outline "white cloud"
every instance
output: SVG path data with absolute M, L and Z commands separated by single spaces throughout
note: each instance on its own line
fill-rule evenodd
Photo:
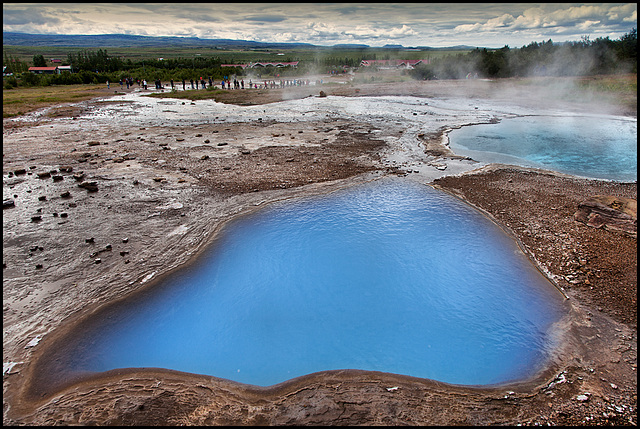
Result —
M 507 13 L 506 13 L 501 16 L 496 18 L 489 19 L 486 24 L 487 27 L 492 29 L 501 28 L 507 27 L 514 23 L 515 20 L 513 16 Z
M 631 22 L 636 24 L 637 27 L 637 10 L 634 10 L 631 16 L 627 17 L 623 19 L 623 22 Z
M 493 31 L 500 29 L 510 30 L 548 28 L 564 26 L 583 30 L 610 21 L 637 22 L 637 6 L 633 4 L 615 6 L 606 4 L 598 5 L 588 5 L 574 6 L 562 9 L 549 10 L 550 4 L 546 4 L 541 7 L 532 7 L 525 10 L 515 18 L 510 14 L 506 13 L 500 16 L 472 24 L 463 24 L 456 26 L 454 30 L 460 33 L 464 32 Z
M 593 21 L 587 20 L 577 25 L 577 28 L 582 31 L 587 30 L 596 25 L 600 23 L 600 21 Z

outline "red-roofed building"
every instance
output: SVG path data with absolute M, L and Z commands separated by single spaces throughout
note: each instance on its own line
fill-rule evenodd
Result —
M 300 61 L 295 61 L 293 62 L 264 62 L 250 63 L 249 62 L 248 67 L 252 68 L 261 67 L 285 67 L 289 66 L 294 68 L 298 66 L 299 62 Z
M 292 62 L 260 62 L 245 64 L 221 64 L 221 67 L 241 67 L 244 69 L 246 68 L 276 67 L 280 68 L 289 66 L 295 68 L 299 65 L 299 61 Z
M 420 64 L 429 64 L 429 59 L 425 60 L 362 60 L 360 65 L 363 67 L 373 67 L 371 66 L 382 68 L 404 68 L 411 69 Z
M 59 67 L 56 66 L 52 67 L 29 67 L 28 71 L 29 71 L 36 74 L 54 74 L 58 73 L 58 68 Z

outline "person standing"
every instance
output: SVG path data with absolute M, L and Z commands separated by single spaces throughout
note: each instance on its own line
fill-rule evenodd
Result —
M 183 92 L 185 89 L 185 82 L 186 84 L 185 80 L 186 79 L 182 79 Z
M 108 80 L 106 81 L 107 87 L 109 90 L 110 88 L 110 84 Z

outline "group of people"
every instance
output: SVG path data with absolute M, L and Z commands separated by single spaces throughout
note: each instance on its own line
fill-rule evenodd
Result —
M 279 82 L 266 80 L 261 83 L 255 83 L 250 80 L 247 85 L 249 89 L 272 89 L 283 88 L 293 86 L 311 85 L 308 79 L 281 80 Z M 211 77 L 206 78 L 200 77 L 197 79 L 190 79 L 187 83 L 186 79 L 182 79 L 182 90 L 186 90 L 188 86 L 192 89 L 206 89 L 207 85 L 216 89 L 217 87 Z M 239 81 L 234 78 L 233 80 L 227 79 L 221 79 L 220 84 L 222 89 L 245 89 L 245 83 L 243 79 Z M 121 90 L 125 83 L 128 90 L 135 83 L 133 78 L 120 79 Z M 147 90 L 147 82 L 144 78 L 143 80 L 135 79 L 135 82 L 144 89 Z M 165 89 L 159 78 L 155 82 L 155 89 Z M 171 90 L 174 90 L 176 86 L 172 78 L 170 81 Z M 109 88 L 109 81 L 107 85 Z
M 232 89 L 232 84 L 233 82 L 233 89 L 244 89 L 245 85 L 244 80 L 239 81 L 235 78 L 232 82 L 229 80 L 223 80 L 221 81 L 221 85 L 222 89 Z M 250 81 L 249 88 L 251 88 L 251 83 Z M 226 81 L 226 85 L 225 87 L 225 83 Z
M 124 89 L 124 85 L 126 85 L 126 88 L 129 89 L 134 84 L 134 79 L 130 77 L 126 77 L 128 78 L 120 79 L 119 82 L 121 89 Z M 135 81 L 138 85 L 140 85 L 140 81 L 141 80 L 137 79 Z

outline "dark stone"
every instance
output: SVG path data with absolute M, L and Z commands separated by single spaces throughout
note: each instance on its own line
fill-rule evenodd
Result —
M 26 174 L 26 169 L 22 168 L 24 169 L 19 169 L 14 171 L 14 174 L 17 175 L 21 175 Z
M 90 146 L 96 146 L 101 144 L 97 141 L 91 141 L 87 143 Z
M 37 173 L 38 178 L 43 179 L 51 177 L 51 176 L 50 172 L 43 172 L 41 173 Z
M 78 186 L 83 188 L 90 192 L 96 192 L 98 189 L 97 182 L 95 181 L 87 181 L 80 183 Z
M 53 179 L 53 181 L 61 181 L 63 180 L 63 176 L 59 175 L 56 175 L 52 177 Z
M 10 199 L 6 199 L 8 200 L 3 200 L 3 209 L 8 208 L 10 208 L 15 207 L 15 203 L 14 200 Z
M 40 215 L 34 215 L 36 216 L 32 216 L 31 219 L 32 222 L 37 222 L 42 220 L 42 216 Z

